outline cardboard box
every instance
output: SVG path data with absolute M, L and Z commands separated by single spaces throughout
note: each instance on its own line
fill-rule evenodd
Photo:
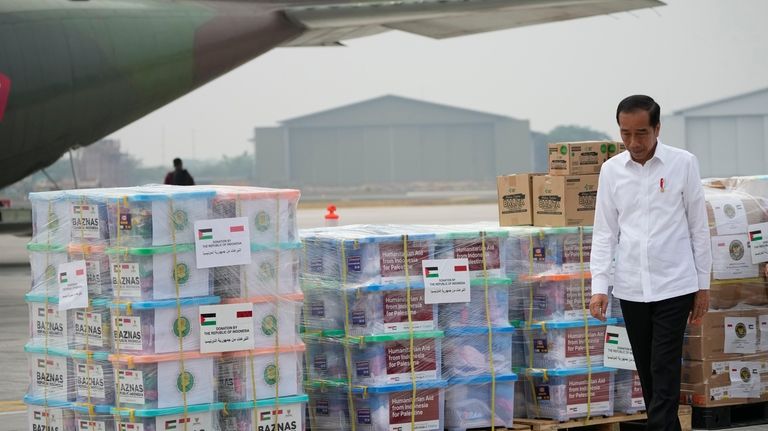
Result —
M 737 360 L 748 354 L 755 354 L 765 350 L 766 346 L 760 346 L 759 316 L 768 315 L 768 308 L 757 308 L 748 310 L 734 310 L 708 311 L 703 318 L 700 325 L 688 325 L 683 343 L 683 358 L 687 360 Z
M 694 385 L 688 384 L 681 384 L 680 403 L 697 407 L 709 407 L 733 405 L 743 404 L 747 402 L 748 398 L 737 398 L 731 396 L 731 386 L 729 382 L 727 385 L 699 384 Z
M 608 145 L 611 141 L 584 141 L 586 142 L 554 143 L 548 145 L 549 163 L 549 175 L 580 175 L 599 174 L 601 165 L 608 159 Z
M 622 142 L 609 142 L 608 145 L 608 153 L 607 155 L 608 159 L 617 155 L 625 151 L 626 151 L 626 147 L 624 143 Z
M 533 177 L 533 196 L 534 226 L 553 226 L 557 227 L 570 226 L 593 226 L 599 175 L 565 176 L 542 175 Z
M 730 376 L 730 369 L 734 361 L 722 360 L 684 360 L 682 366 L 681 379 L 681 383 L 694 385 L 699 384 L 708 384 L 716 386 L 724 386 L 731 383 Z M 760 353 L 752 355 L 742 355 L 737 361 L 752 362 L 756 362 L 760 364 L 760 371 L 765 380 L 768 380 L 768 353 Z
M 532 186 L 533 178 L 542 174 L 515 174 L 497 177 L 498 204 L 499 212 L 499 220 L 500 226 L 508 226 L 529 225 L 533 225 L 532 194 Z

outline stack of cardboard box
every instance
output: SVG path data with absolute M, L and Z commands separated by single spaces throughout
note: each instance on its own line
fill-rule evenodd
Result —
M 516 174 L 497 177 L 497 183 L 500 226 L 528 225 L 561 227 L 568 226 L 588 226 L 593 224 L 599 173 L 603 163 L 613 156 L 625 150 L 624 144 L 610 141 L 587 141 L 585 142 L 557 143 L 549 144 L 549 174 Z
M 762 239 L 759 224 L 768 221 L 765 201 L 749 194 L 709 185 L 713 182 L 706 182 L 705 194 L 710 228 L 713 263 L 710 296 L 710 309 L 699 325 L 689 325 L 685 339 L 681 394 L 683 402 L 697 407 L 711 407 L 768 401 L 768 285 L 765 278 L 765 265 L 758 256 L 752 256 L 752 252 Z M 725 179 L 720 182 L 725 183 L 730 179 Z

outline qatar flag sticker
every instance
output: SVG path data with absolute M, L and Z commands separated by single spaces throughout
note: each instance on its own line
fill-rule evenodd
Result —
M 0 72 L 0 121 L 4 120 L 3 119 L 9 96 L 10 92 L 11 84 L 10 78 Z

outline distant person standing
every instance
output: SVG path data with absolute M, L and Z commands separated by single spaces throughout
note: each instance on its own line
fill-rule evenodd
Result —
M 176 158 L 173 160 L 174 170 L 167 173 L 165 178 L 164 183 L 168 185 L 191 186 L 195 185 L 194 180 L 187 170 L 183 168 L 183 164 L 181 158 Z

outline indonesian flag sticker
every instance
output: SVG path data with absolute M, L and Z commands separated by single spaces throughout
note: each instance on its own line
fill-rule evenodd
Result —
M 0 121 L 2 121 L 4 116 L 5 110 L 8 100 L 11 86 L 11 82 L 10 78 L 0 72 Z

